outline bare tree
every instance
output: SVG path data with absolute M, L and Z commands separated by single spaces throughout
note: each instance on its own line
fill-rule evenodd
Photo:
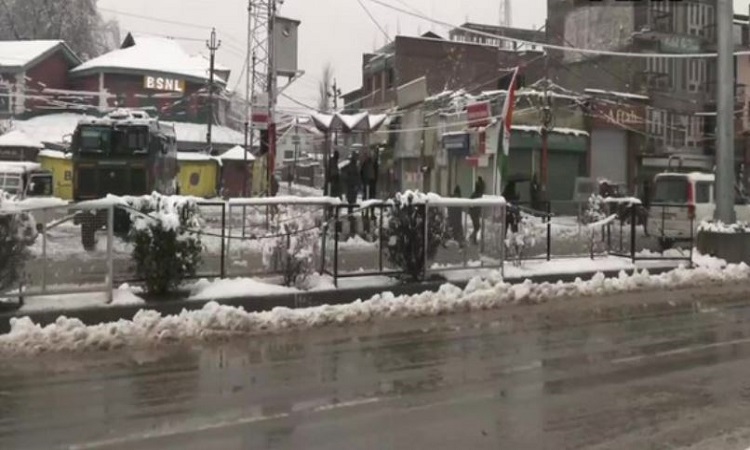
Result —
M 119 45 L 120 41 L 119 25 L 114 21 L 105 21 L 98 10 L 97 0 L 0 0 L 0 40 L 23 39 L 57 39 L 65 41 L 70 47 L 84 59 L 90 59 L 111 50 Z
M 319 94 L 318 109 L 322 112 L 331 112 L 331 99 L 333 87 L 333 79 L 334 73 L 332 64 L 329 62 L 324 65 L 321 78 L 319 82 Z

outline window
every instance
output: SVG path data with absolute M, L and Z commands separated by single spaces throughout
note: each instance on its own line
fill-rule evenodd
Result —
M 107 128 L 91 127 L 83 127 L 80 132 L 80 147 L 82 151 L 92 151 L 107 152 L 110 150 L 111 138 L 111 130 Z
M 687 91 L 695 93 L 700 92 L 707 80 L 707 66 L 705 60 L 692 59 L 688 61 L 687 86 Z
M 652 108 L 647 108 L 647 131 L 651 138 L 659 142 L 663 143 L 665 138 L 665 133 L 666 111 Z
M 695 202 L 698 204 L 703 204 L 712 203 L 711 192 L 712 184 L 709 182 L 697 182 L 696 185 L 696 197 Z
M 686 178 L 682 176 L 677 177 L 660 177 L 656 180 L 653 203 L 657 203 L 678 204 L 683 203 L 687 203 L 688 199 L 688 182 Z
M 669 88 L 671 84 L 671 81 L 669 77 L 671 61 L 665 58 L 649 58 L 647 61 L 647 73 L 649 77 L 649 83 L 652 87 L 663 88 Z
M 389 88 L 393 88 L 395 83 L 395 72 L 393 68 L 387 70 L 387 87 Z

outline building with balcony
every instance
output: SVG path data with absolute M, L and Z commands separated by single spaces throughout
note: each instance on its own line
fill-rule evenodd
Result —
M 433 33 L 427 33 L 419 37 L 397 36 L 394 41 L 374 53 L 363 55 L 362 74 L 362 83 L 360 98 L 362 108 L 372 111 L 383 111 L 397 106 L 397 88 L 422 77 L 426 78 L 428 96 L 445 91 L 463 89 L 470 93 L 496 89 L 501 79 L 508 74 L 507 68 L 525 64 L 524 77 L 533 81 L 541 77 L 543 65 L 540 61 L 540 50 L 521 48 L 515 50 L 499 48 L 493 43 L 479 43 L 460 40 L 460 34 L 454 34 L 455 40 L 447 40 Z
M 638 158 L 636 175 L 627 181 L 631 187 L 661 171 L 668 167 L 671 159 L 681 161 L 683 170 L 712 170 L 714 165 L 716 74 L 715 65 L 705 58 L 643 58 L 595 55 L 570 52 L 552 51 L 553 77 L 557 83 L 578 91 L 590 88 L 606 91 L 633 94 L 637 99 L 621 98 L 624 110 L 642 102 L 646 97 L 642 138 L 628 140 L 629 151 Z M 662 53 L 677 54 L 711 52 L 716 50 L 716 0 L 693 0 L 678 2 L 618 2 L 610 0 L 595 5 L 588 1 L 566 0 L 548 0 L 549 22 L 549 38 L 552 43 L 573 47 L 642 53 Z M 741 110 L 746 102 L 742 80 L 738 76 L 737 107 Z M 736 23 L 736 39 L 738 46 L 744 45 L 742 23 Z M 597 141 L 592 135 L 592 143 L 607 147 L 607 141 Z M 623 131 L 633 131 L 623 126 Z

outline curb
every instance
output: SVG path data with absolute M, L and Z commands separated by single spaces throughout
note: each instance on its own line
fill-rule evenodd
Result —
M 395 295 L 415 295 L 425 292 L 437 292 L 444 284 L 452 284 L 464 290 L 469 281 L 455 282 L 434 281 L 430 282 L 406 284 L 387 287 L 371 287 L 320 291 L 257 297 L 240 297 L 215 300 L 223 305 L 238 307 L 248 312 L 262 312 L 280 308 L 299 309 L 327 305 L 340 305 L 370 298 L 383 292 L 391 292 Z M 84 308 L 67 310 L 43 311 L 28 313 L 12 312 L 0 313 L 0 335 L 10 332 L 10 321 L 14 318 L 27 317 L 43 327 L 53 323 L 61 316 L 78 319 L 86 325 L 91 325 L 122 320 L 132 320 L 140 310 L 152 310 L 164 315 L 178 315 L 184 310 L 200 310 L 212 300 L 198 301 L 179 300 L 175 301 L 154 302 L 143 305 L 134 305 Z M 599 273 L 603 273 L 606 278 L 617 278 L 622 270 L 599 272 L 601 271 L 566 274 L 558 274 L 506 279 L 507 284 L 520 284 L 528 280 L 538 284 L 563 282 L 569 283 L 579 279 L 589 280 Z M 648 268 L 650 274 L 656 275 L 674 270 L 674 268 Z

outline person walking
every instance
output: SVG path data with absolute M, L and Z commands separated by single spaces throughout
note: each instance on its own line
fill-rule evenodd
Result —
M 474 245 L 478 245 L 478 235 L 481 229 L 482 207 L 472 207 L 470 210 L 470 215 L 472 223 L 473 229 L 471 236 L 471 241 Z M 485 194 L 486 187 L 483 179 L 480 175 L 475 184 L 475 189 L 471 196 L 471 199 L 477 199 L 482 198 Z
M 459 247 L 463 249 L 465 245 L 465 236 L 463 228 L 463 207 L 448 207 L 448 218 L 449 234 L 452 239 L 458 243 Z M 462 198 L 460 186 L 456 185 L 453 192 L 453 198 Z
M 354 207 L 356 204 L 361 185 L 361 175 L 358 166 L 358 158 L 356 152 L 352 152 L 349 159 L 348 163 L 344 168 L 342 174 L 344 184 L 346 188 L 345 195 L 348 206 L 348 213 L 350 228 L 349 233 L 351 237 L 355 237 L 357 230 L 357 222 L 354 216 Z

